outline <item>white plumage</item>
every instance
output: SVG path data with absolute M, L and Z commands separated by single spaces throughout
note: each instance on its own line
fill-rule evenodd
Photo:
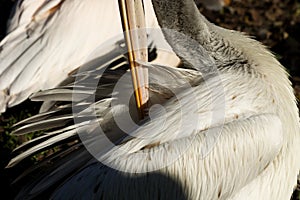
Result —
M 20 103 L 27 99 L 31 94 L 40 90 L 50 89 L 55 87 L 68 76 L 68 74 L 81 65 L 86 61 L 86 56 L 90 54 L 93 50 L 106 41 L 120 35 L 122 32 L 118 3 L 116 0 L 108 1 L 102 0 L 98 1 L 92 0 L 82 1 L 60 0 L 54 0 L 50 1 L 44 0 L 21 0 L 17 2 L 15 12 L 9 23 L 8 30 L 8 34 L 0 43 L 0 113 L 4 112 L 7 107 L 11 107 Z M 148 28 L 158 28 L 158 26 L 153 9 L 149 3 L 151 1 L 146 1 L 146 19 Z M 158 60 L 167 60 L 168 64 L 176 65 L 178 61 L 174 57 L 168 58 L 161 51 Z M 200 0 L 204 5 L 218 7 L 223 5 L 222 1 L 218 1 L 208 2 Z
M 108 63 L 104 60 L 115 52 L 121 52 L 111 58 L 118 58 L 118 66 L 126 64 L 120 45 L 116 45 L 114 50 L 82 66 L 83 71 L 77 75 L 76 84 L 62 85 L 56 89 L 36 94 L 33 98 L 47 102 L 59 100 L 62 88 L 74 94 L 62 98 L 53 109 L 24 121 L 16 133 L 20 134 L 38 130 L 51 128 L 46 134 L 20 147 L 24 152 L 13 158 L 8 167 L 16 167 L 30 156 L 55 146 L 60 147 L 56 153 L 20 174 L 16 175 L 16 185 L 21 188 L 17 198 L 31 198 L 49 195 L 57 199 L 66 198 L 139 199 L 173 199 L 260 199 L 264 200 L 279 199 L 290 199 L 295 185 L 300 164 L 298 155 L 300 138 L 298 113 L 294 94 L 286 72 L 277 60 L 260 43 L 237 32 L 218 27 L 208 22 L 198 11 L 192 0 L 151 0 L 161 27 L 177 31 L 181 34 L 164 30 L 165 37 L 186 68 L 175 68 L 145 63 L 150 73 L 150 91 L 153 104 L 160 103 L 164 108 L 164 112 L 159 108 L 151 112 L 151 120 L 145 120 L 141 126 L 134 126 L 126 137 L 118 128 L 113 114 L 124 119 L 127 115 L 125 102 L 117 102 L 115 96 L 125 94 L 132 88 L 126 76 L 120 87 L 116 92 L 112 90 L 121 76 L 127 73 L 119 69 L 109 70 L 104 73 L 102 82 L 97 86 L 95 98 L 89 80 L 98 77 Z M 110 168 L 100 163 L 89 154 L 78 140 L 77 133 L 94 155 Z M 99 135 L 99 124 L 106 134 L 117 146 L 107 145 L 104 135 Z M 175 93 L 164 89 L 171 87 Z M 35 180 L 27 179 L 35 175 Z M 76 125 L 71 124 L 74 117 Z M 67 149 L 60 144 L 69 145 Z M 74 114 L 74 106 L 78 112 Z M 180 34 L 187 36 L 188 40 Z
M 20 103 L 28 98 L 31 94 L 40 90 L 50 89 L 56 86 L 66 78 L 68 74 L 81 65 L 85 63 L 89 56 L 95 49 L 108 40 L 113 39 L 122 34 L 122 28 L 117 1 L 99 1 L 89 0 L 84 2 L 80 1 L 61 0 L 49 1 L 42 0 L 36 1 L 28 0 L 26 1 L 19 1 L 16 7 L 16 12 L 11 20 L 8 28 L 9 34 L 0 42 L 0 112 L 4 112 L 7 107 L 11 107 Z M 147 8 L 146 12 L 147 28 L 158 28 L 158 26 L 153 9 L 146 0 Z M 165 56 L 163 54 L 159 56 L 163 60 Z M 178 60 L 170 62 L 176 64 Z

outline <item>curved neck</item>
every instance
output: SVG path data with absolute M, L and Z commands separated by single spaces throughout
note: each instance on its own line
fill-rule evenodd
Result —
M 162 28 L 174 30 L 186 35 L 190 37 L 195 40 L 201 44 L 205 43 L 206 40 L 210 37 L 210 33 L 208 25 L 210 23 L 202 16 L 193 0 L 152 0 L 153 6 L 159 23 Z
M 215 59 L 211 55 L 211 49 L 212 33 L 210 23 L 200 13 L 196 5 L 193 0 L 152 0 L 152 2 L 157 19 L 162 29 L 166 39 L 174 51 L 181 60 L 191 68 L 196 68 L 203 73 L 210 73 L 206 71 L 211 69 L 208 67 L 215 65 Z
M 211 23 L 201 14 L 193 0 L 152 0 L 152 2 L 156 15 L 158 21 L 163 30 L 166 39 L 175 52 L 183 61 L 187 61 L 193 66 L 200 66 L 201 70 L 212 70 L 208 67 L 213 65 L 220 69 L 233 69 L 233 66 L 237 64 L 242 67 L 245 73 L 253 73 L 257 70 L 249 66 L 254 62 L 258 63 L 257 55 L 264 55 L 269 54 L 259 43 L 237 32 L 218 27 Z M 252 54 L 251 52 L 256 52 L 259 51 L 259 53 Z M 272 62 L 276 62 L 273 58 Z

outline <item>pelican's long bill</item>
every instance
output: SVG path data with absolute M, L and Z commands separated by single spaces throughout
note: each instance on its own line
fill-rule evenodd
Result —
M 147 35 L 145 29 L 145 15 L 142 0 L 119 0 L 119 4 L 124 33 L 128 50 L 128 58 L 130 63 L 130 67 L 132 76 L 133 85 L 137 107 L 141 120 L 145 117 L 146 113 L 148 98 L 149 100 L 149 95 L 147 90 L 148 86 L 148 71 L 136 62 L 138 60 L 148 62 L 147 41 Z

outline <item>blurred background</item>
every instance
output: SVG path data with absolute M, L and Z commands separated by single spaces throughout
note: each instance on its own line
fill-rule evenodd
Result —
M 231 0 L 230 5 L 218 10 L 214 10 L 208 9 L 199 3 L 197 3 L 200 11 L 212 22 L 223 27 L 244 32 L 260 41 L 270 49 L 276 56 L 281 63 L 286 67 L 290 74 L 294 89 L 298 99 L 300 98 L 300 67 L 298 66 L 300 62 L 300 0 Z M 38 112 L 40 104 L 28 101 L 18 106 L 8 110 L 5 114 L 0 115 L 0 180 L 5 176 L 1 172 L 8 161 L 11 150 L 24 141 L 29 140 L 32 135 L 17 138 L 9 135 L 12 129 L 13 124 Z M 0 40 L 4 38 L 6 34 L 6 25 L 16 0 L 0 0 Z M 300 187 L 298 187 L 293 196 L 293 200 L 300 200 Z

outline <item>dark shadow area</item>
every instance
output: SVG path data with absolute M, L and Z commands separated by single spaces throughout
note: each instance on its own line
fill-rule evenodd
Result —
M 19 171 L 7 170 L 6 171 L 5 167 L 8 163 L 12 157 L 12 150 L 19 145 L 28 140 L 34 135 L 25 136 L 21 136 L 17 137 L 10 134 L 13 129 L 12 125 L 21 120 L 28 118 L 28 117 L 38 113 L 41 103 L 39 102 L 33 102 L 28 100 L 12 108 L 10 108 L 4 113 L 0 117 L 0 175 L 0 184 L 1 190 L 5 195 L 5 199 L 11 199 L 15 193 L 9 185 L 12 180 L 13 174 L 19 173 Z M 32 162 L 27 163 L 32 165 Z
M 300 69 L 299 65 L 300 61 L 300 22 L 298 22 L 298 23 L 293 26 L 292 26 L 287 29 L 288 37 L 284 40 L 277 43 L 272 50 L 280 55 L 280 60 L 283 65 L 288 67 L 289 70 L 292 76 L 295 76 L 300 77 Z
M 9 17 L 15 1 L 13 0 L 0 0 L 0 40 L 1 40 L 5 37 L 6 33 L 7 20 Z
M 41 193 L 33 196 L 29 192 L 35 187 L 44 184 L 44 182 L 39 182 L 41 178 L 51 173 L 54 169 L 52 168 L 50 162 L 48 167 L 44 167 L 38 168 L 12 187 L 9 187 L 8 183 L 12 180 L 8 177 L 1 178 L 1 186 L 3 186 L 2 195 L 6 196 L 6 199 L 15 199 L 20 191 L 27 195 L 22 196 L 25 200 L 29 197 L 33 199 L 49 199 L 54 193 L 54 197 L 70 197 L 64 199 L 77 199 L 83 196 L 87 197 L 90 199 L 116 199 L 116 194 L 119 199 L 138 199 L 135 197 L 142 197 L 150 200 L 154 199 L 169 200 L 169 199 L 184 200 L 188 199 L 181 185 L 174 179 L 158 172 L 152 172 L 141 174 L 131 174 L 118 171 L 104 165 L 94 160 L 91 164 L 81 169 L 82 166 L 63 176 L 57 181 Z M 6 171 L 6 174 L 12 177 L 19 175 L 23 172 L 24 168 L 20 167 L 21 168 L 14 168 Z

